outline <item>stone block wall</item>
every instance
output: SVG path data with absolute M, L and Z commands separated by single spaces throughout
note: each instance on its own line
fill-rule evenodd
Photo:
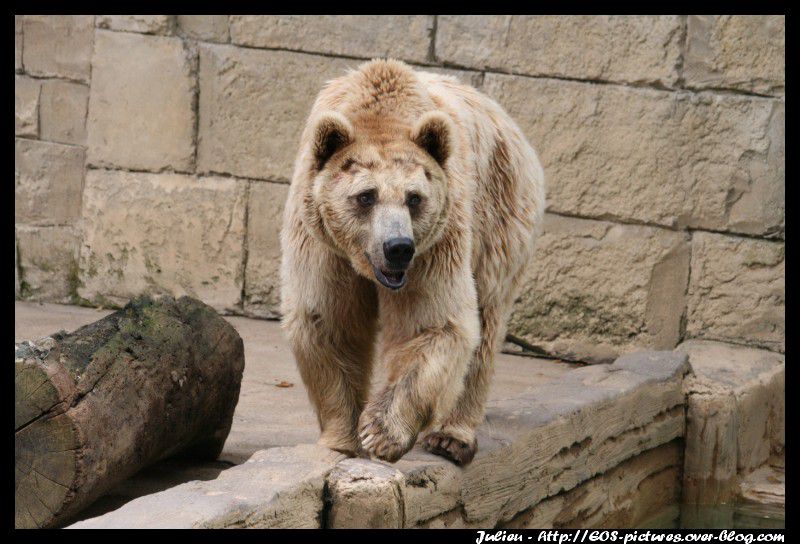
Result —
M 784 67 L 785 19 L 781 16 L 644 16 L 638 17 L 468 16 L 15 16 L 15 261 L 17 298 L 114 307 L 138 292 L 191 294 L 226 313 L 279 318 L 278 229 L 299 135 L 313 99 L 324 82 L 375 56 L 391 56 L 428 70 L 449 73 L 491 95 L 510 112 L 541 156 L 548 183 L 548 210 L 544 231 L 510 322 L 510 332 L 524 346 L 541 348 L 558 357 L 598 362 L 638 348 L 670 349 L 690 337 L 784 351 L 785 221 Z

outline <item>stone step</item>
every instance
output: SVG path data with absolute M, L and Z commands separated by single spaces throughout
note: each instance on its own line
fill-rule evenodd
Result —
M 317 446 L 305 445 L 257 452 L 248 462 L 222 472 L 216 480 L 191 482 L 134 500 L 111 512 L 71 525 L 75 528 L 146 527 L 398 527 L 433 526 L 456 510 L 464 526 L 494 526 L 615 467 L 634 456 L 671 442 L 684 434 L 682 381 L 687 368 L 685 355 L 668 352 L 643 352 L 619 358 L 614 364 L 580 368 L 516 396 L 492 401 L 479 436 L 480 450 L 472 463 L 463 469 L 416 448 L 394 465 L 362 459 L 343 459 Z
M 752 506 L 756 511 L 758 506 L 764 506 L 785 508 L 785 466 L 784 455 L 772 459 L 756 470 L 744 477 L 739 485 L 738 502 L 741 506 Z
M 783 453 L 785 441 L 785 356 L 781 353 L 712 341 L 692 340 L 680 344 L 676 351 L 688 354 L 692 375 L 684 382 L 687 396 L 687 425 L 683 500 L 688 503 L 707 504 L 731 503 L 738 493 L 737 483 L 740 479 L 767 462 L 771 455 Z

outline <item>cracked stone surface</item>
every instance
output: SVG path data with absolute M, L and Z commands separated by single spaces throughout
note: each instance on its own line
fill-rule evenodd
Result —
M 703 340 L 691 340 L 681 344 L 676 350 L 688 355 L 693 374 L 683 385 L 688 396 L 685 464 L 684 469 L 684 500 L 688 502 L 713 503 L 728 501 L 737 493 L 737 479 L 762 466 L 773 455 L 783 452 L 785 445 L 785 356 L 774 352 Z

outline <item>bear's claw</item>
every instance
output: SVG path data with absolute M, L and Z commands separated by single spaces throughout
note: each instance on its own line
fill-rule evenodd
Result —
M 471 444 L 466 443 L 443 432 L 432 432 L 425 437 L 423 441 L 423 447 L 430 452 L 448 458 L 456 464 L 462 466 L 471 462 L 477 450 L 477 440 L 473 440 Z
M 406 452 L 410 450 L 414 442 L 413 438 L 404 443 L 394 438 L 387 428 L 382 417 L 376 413 L 367 414 L 365 411 L 361 418 L 361 424 L 359 430 L 359 437 L 361 441 L 361 445 L 365 453 L 385 461 L 393 463 L 400 459 Z

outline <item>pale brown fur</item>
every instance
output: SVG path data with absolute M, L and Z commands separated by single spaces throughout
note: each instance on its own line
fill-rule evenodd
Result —
M 494 357 L 504 338 L 506 323 L 543 216 L 545 182 L 539 161 L 514 121 L 490 98 L 450 77 L 416 71 L 398 61 L 376 59 L 327 84 L 318 96 L 302 136 L 282 226 L 282 307 L 284 327 L 321 426 L 320 444 L 348 453 L 364 452 L 394 462 L 413 446 L 419 432 L 427 428 L 424 446 L 461 464 L 471 461 L 477 446 L 474 431 L 482 421 Z M 377 271 L 385 265 L 380 243 L 400 232 L 414 238 L 415 250 L 403 287 L 393 291 L 377 282 Z M 374 357 L 388 365 L 388 382 L 370 403 L 366 398 Z M 367 208 L 356 202 L 365 190 L 376 198 Z M 422 204 L 412 209 L 410 194 L 420 195 Z

